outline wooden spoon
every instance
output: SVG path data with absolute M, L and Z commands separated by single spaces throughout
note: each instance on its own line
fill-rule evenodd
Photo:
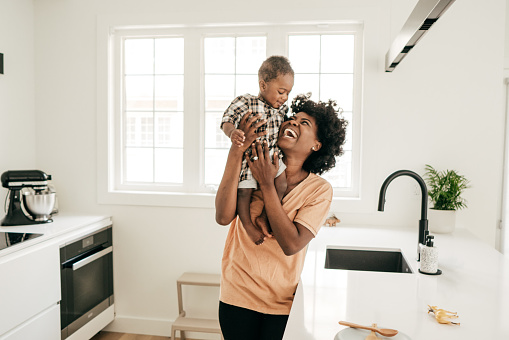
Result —
M 380 329 L 375 327 L 359 325 L 354 323 L 343 321 L 339 321 L 339 324 L 350 327 L 355 328 L 370 330 L 378 333 L 382 335 L 387 337 L 391 337 L 397 335 L 399 331 L 392 329 Z

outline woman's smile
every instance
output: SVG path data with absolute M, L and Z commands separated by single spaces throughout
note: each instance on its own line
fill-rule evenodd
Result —
M 289 128 L 285 128 L 283 132 L 283 137 L 289 138 L 296 139 L 298 136 L 297 132 Z

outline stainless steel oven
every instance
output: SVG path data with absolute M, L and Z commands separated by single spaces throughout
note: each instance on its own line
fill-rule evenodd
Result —
M 62 339 L 65 339 L 113 304 L 114 297 L 113 292 L 112 229 L 110 226 L 65 245 L 60 248 L 62 297 L 61 304 L 61 321 Z

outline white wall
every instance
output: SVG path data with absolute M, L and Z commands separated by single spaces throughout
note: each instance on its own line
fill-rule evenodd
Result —
M 504 177 L 503 181 L 504 185 L 503 206 L 501 219 L 502 219 L 498 248 L 504 254 L 509 257 L 509 220 L 508 222 L 509 214 L 509 170 L 508 166 L 509 162 L 509 138 L 507 135 L 507 131 L 509 131 L 509 121 L 508 117 L 509 107 L 509 0 L 506 0 L 506 11 L 505 42 L 504 65 L 504 69 L 505 93 L 504 99 L 505 104 L 506 124 L 505 150 Z
M 394 35 L 411 9 L 406 0 L 326 0 L 318 2 L 258 0 L 255 7 L 271 9 L 247 11 L 235 1 L 91 0 L 87 1 L 36 0 L 35 5 L 35 58 L 32 49 L 32 30 L 14 39 L 4 31 L 4 20 L 0 20 L 0 48 L 8 57 L 7 73 L 11 72 L 11 52 L 3 48 L 4 36 L 27 45 L 15 57 L 30 59 L 21 66 L 29 69 L 19 77 L 27 80 L 6 96 L 4 91 L 6 76 L 0 76 L 0 121 L 9 138 L 0 135 L 0 149 L 9 152 L 15 133 L 3 126 L 21 122 L 29 126 L 30 137 L 6 160 L 0 159 L 5 168 L 33 165 L 18 154 L 26 152 L 34 157 L 33 90 L 30 55 L 35 59 L 35 110 L 37 118 L 37 167 L 51 173 L 58 191 L 61 211 L 111 214 L 115 222 L 115 279 L 117 319 L 113 330 L 169 335 L 169 324 L 177 315 L 175 279 L 184 271 L 219 272 L 222 248 L 227 229 L 214 224 L 214 209 L 98 205 L 96 189 L 96 25 L 98 17 L 120 15 L 163 18 L 168 21 L 211 22 L 266 20 L 270 22 L 329 19 L 365 19 L 365 79 L 363 117 L 362 202 L 340 204 L 336 211 L 345 224 L 398 224 L 417 229 L 420 196 L 414 194 L 415 186 L 409 179 L 400 178 L 392 184 L 387 196 L 386 213 L 375 212 L 378 190 L 385 177 L 395 170 L 405 168 L 423 173 L 424 164 L 431 164 L 439 169 L 453 168 L 466 175 L 472 181 L 472 188 L 465 193 L 470 208 L 459 212 L 458 222 L 491 245 L 495 244 L 501 192 L 503 136 L 502 82 L 505 0 L 476 1 L 470 0 L 457 1 L 393 73 L 384 73 L 384 57 Z M 31 1 L 23 1 L 28 10 L 17 2 L 7 17 L 9 33 L 13 27 L 25 31 L 24 20 L 30 29 Z M 19 111 L 22 117 L 12 122 L 8 111 Z M 4 96 L 10 103 L 4 111 Z M 32 96 L 26 96 L 25 84 Z M 206 313 L 215 313 L 213 306 Z
M 35 145 L 36 137 L 34 102 L 34 10 L 33 0 L 22 0 L 16 1 L 0 0 L 0 53 L 4 53 L 4 75 L 0 74 L 0 171 L 21 169 L 34 168 L 36 163 Z M 1 188 L 0 193 L 2 203 L 6 193 L 7 189 Z

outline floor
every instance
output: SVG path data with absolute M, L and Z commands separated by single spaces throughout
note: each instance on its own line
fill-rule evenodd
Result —
M 125 333 L 109 332 L 101 331 L 90 340 L 169 340 L 170 338 L 171 337 L 155 336 L 147 335 L 129 334 Z M 178 340 L 180 338 L 178 338 L 174 340 Z

